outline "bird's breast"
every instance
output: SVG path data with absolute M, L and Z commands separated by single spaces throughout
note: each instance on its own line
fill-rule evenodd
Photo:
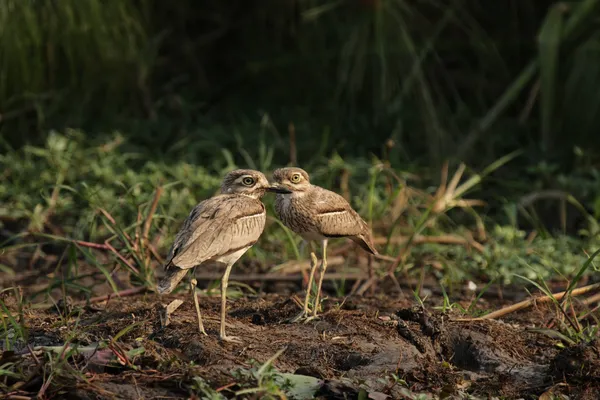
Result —
M 312 215 L 310 207 L 300 198 L 294 198 L 288 195 L 289 196 L 279 196 L 276 200 L 275 209 L 279 218 L 288 228 L 304 237 L 307 240 L 318 240 L 317 238 L 311 239 L 305 237 L 305 235 L 312 236 L 313 233 L 317 234 L 318 231 L 315 225 L 314 216 Z

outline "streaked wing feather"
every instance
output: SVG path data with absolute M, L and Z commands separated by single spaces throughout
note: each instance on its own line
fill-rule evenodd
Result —
M 259 200 L 246 197 L 222 195 L 207 200 L 197 205 L 198 210 L 192 212 L 184 224 L 182 230 L 177 236 L 174 246 L 177 244 L 170 262 L 180 268 L 190 268 L 205 261 L 219 257 L 253 244 L 258 240 L 264 228 L 266 218 L 264 206 Z
M 354 236 L 362 233 L 368 226 L 344 198 L 336 193 L 320 188 L 314 191 L 314 209 L 316 220 L 319 221 L 319 227 L 324 236 L 337 237 Z

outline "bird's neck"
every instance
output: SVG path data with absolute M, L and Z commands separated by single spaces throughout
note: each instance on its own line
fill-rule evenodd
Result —
M 258 199 L 263 196 L 262 195 L 261 193 L 251 192 L 253 193 L 239 193 L 238 195 L 247 197 L 253 199 L 257 200 Z
M 280 198 L 287 199 L 295 199 L 304 197 L 309 192 L 307 191 L 294 191 L 294 192 L 287 194 L 279 194 L 277 195 L 282 197 Z

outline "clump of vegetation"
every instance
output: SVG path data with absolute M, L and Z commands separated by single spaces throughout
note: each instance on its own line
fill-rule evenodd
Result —
M 550 305 L 537 330 L 566 350 L 593 345 L 598 333 L 597 255 L 600 211 L 599 117 L 600 55 L 598 43 L 600 0 L 570 2 L 510 0 L 501 5 L 454 1 L 441 7 L 435 1 L 375 0 L 207 3 L 183 0 L 172 6 L 157 0 L 114 2 L 67 0 L 57 2 L 0 0 L 0 343 L 0 389 L 16 396 L 60 396 L 64 387 L 95 388 L 89 365 L 135 374 L 150 365 L 162 374 L 174 374 L 186 390 L 202 398 L 222 398 L 235 395 L 293 397 L 299 387 L 313 394 L 318 380 L 275 370 L 272 359 L 262 364 L 249 363 L 239 370 L 231 386 L 216 387 L 199 366 L 154 345 L 137 321 L 92 344 L 81 317 L 115 296 L 150 296 L 174 233 L 196 203 L 218 192 L 221 175 L 236 167 L 248 167 L 266 172 L 290 163 L 310 171 L 313 182 L 341 193 L 372 226 L 381 256 L 368 260 L 340 240 L 332 240 L 330 269 L 337 297 L 334 312 L 344 313 L 348 299 L 363 295 L 392 297 L 408 289 L 424 310 L 433 304 L 454 317 L 482 321 L 535 305 Z M 235 268 L 242 272 L 232 286 L 237 297 L 290 290 L 285 283 L 302 281 L 303 241 L 272 217 L 272 196 L 264 197 L 270 216 L 263 236 Z M 35 344 L 40 335 L 29 323 L 39 308 L 60 314 L 61 337 L 49 345 Z M 527 290 L 536 296 L 507 308 L 485 302 L 484 295 Z M 390 372 L 391 385 L 401 385 L 407 397 L 417 398 L 409 386 L 423 379 Z M 211 297 L 218 278 L 207 271 L 203 293 Z M 362 381 L 359 399 L 372 394 Z M 258 315 L 257 325 L 274 316 Z M 132 331 L 140 337 L 125 340 Z

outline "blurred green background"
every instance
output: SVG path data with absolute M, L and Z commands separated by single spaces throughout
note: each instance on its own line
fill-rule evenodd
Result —
M 427 180 L 418 185 L 438 184 L 443 162 L 463 162 L 477 171 L 516 149 L 522 154 L 484 183 L 482 197 L 499 206 L 539 190 L 560 190 L 575 196 L 596 219 L 600 214 L 600 0 L 569 1 L 529 0 L 476 1 L 472 0 L 345 0 L 335 1 L 269 0 L 255 1 L 63 0 L 59 1 L 1 0 L 0 5 L 0 128 L 3 151 L 11 155 L 28 145 L 52 148 L 51 132 L 75 132 L 81 147 L 117 142 L 121 152 L 130 155 L 125 167 L 141 169 L 149 160 L 171 166 L 178 162 L 206 168 L 210 173 L 221 173 L 233 164 L 267 169 L 294 161 L 308 169 L 324 166 L 372 165 L 374 158 L 396 170 L 409 171 Z M 556 207 L 551 206 L 549 219 L 556 219 Z M 13 160 L 2 158 L 5 167 Z
M 83 128 L 89 136 L 118 129 L 134 143 L 164 157 L 184 144 L 190 161 L 202 163 L 214 155 L 214 146 L 234 148 L 241 138 L 245 143 L 255 141 L 262 116 L 266 113 L 285 135 L 289 121 L 295 123 L 300 163 L 321 149 L 360 156 L 381 155 L 387 139 L 395 141 L 390 160 L 436 167 L 446 158 L 456 158 L 473 165 L 483 165 L 516 148 L 526 149 L 528 165 L 546 161 L 568 172 L 582 164 L 595 165 L 600 144 L 600 1 L 592 0 L 562 2 L 543 0 L 507 0 L 486 2 L 463 0 L 353 0 L 337 1 L 265 0 L 202 1 L 182 0 L 172 3 L 156 0 L 117 1 L 81 0 L 42 1 L 4 0 L 0 2 L 0 103 L 2 138 L 12 146 L 43 142 L 49 129 Z M 276 153 L 277 161 L 286 163 L 288 154 Z

